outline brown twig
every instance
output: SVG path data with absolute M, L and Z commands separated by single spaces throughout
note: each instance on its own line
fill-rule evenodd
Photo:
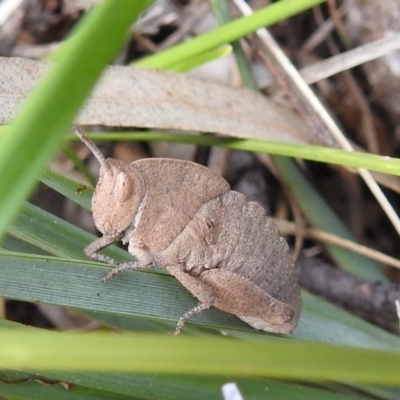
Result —
M 396 303 L 400 298 L 400 293 L 399 286 L 393 283 L 373 282 L 363 280 L 320 260 L 312 258 L 303 258 L 300 263 L 300 283 L 303 288 L 353 312 L 363 318 L 392 332 L 399 333 L 398 318 L 396 307 Z

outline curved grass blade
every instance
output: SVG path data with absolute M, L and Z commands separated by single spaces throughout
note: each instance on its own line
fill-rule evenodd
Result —
M 13 254 L 6 252 L 0 252 L 0 296 L 27 301 L 40 301 L 45 303 L 126 317 L 133 317 L 161 322 L 165 321 L 174 326 L 181 315 L 196 304 L 195 299 L 171 276 L 154 271 L 132 271 L 116 277 L 106 284 L 102 283 L 101 276 L 108 270 L 108 266 L 95 263 L 29 255 Z M 361 321 L 355 322 L 350 318 L 356 319 L 345 313 L 335 309 L 336 315 L 328 308 L 316 309 L 311 300 L 306 303 L 309 310 L 303 311 L 296 336 L 316 340 L 347 344 L 369 348 L 400 348 L 400 339 Z M 222 330 L 232 336 L 248 340 L 270 340 L 276 336 L 253 330 L 235 317 L 215 309 L 211 309 L 193 318 L 188 325 Z

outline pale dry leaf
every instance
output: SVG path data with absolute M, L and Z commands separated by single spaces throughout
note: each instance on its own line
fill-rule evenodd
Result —
M 262 95 L 244 88 L 232 88 L 201 80 L 182 74 L 176 74 L 159 71 L 135 69 L 128 67 L 109 67 L 75 122 L 80 125 L 100 125 L 114 127 L 137 127 L 174 130 L 207 132 L 223 135 L 249 139 L 260 139 L 280 142 L 320 144 L 313 136 L 307 125 L 294 112 L 275 103 Z M 22 103 L 31 92 L 39 80 L 50 68 L 50 64 L 44 62 L 15 58 L 0 58 L 0 124 L 7 124 L 15 117 Z

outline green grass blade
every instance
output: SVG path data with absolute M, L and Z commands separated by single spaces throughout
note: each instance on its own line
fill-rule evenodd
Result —
M 6 235 L 3 239 L 1 244 L 1 248 L 12 252 L 21 253 L 25 253 L 39 255 L 50 255 L 52 254 L 40 248 L 21 239 L 14 237 L 10 235 Z
M 141 272 L 133 271 L 116 277 L 106 284 L 102 283 L 101 276 L 109 270 L 108 266 L 91 262 L 69 260 L 46 257 L 0 252 L 0 267 L 2 271 L 0 278 L 0 296 L 27 301 L 38 301 L 51 304 L 120 316 L 140 318 L 161 322 L 166 321 L 172 328 L 181 315 L 196 304 L 196 300 L 172 277 L 163 273 L 152 271 Z M 312 299 L 305 302 L 308 309 L 302 313 L 296 336 L 317 340 L 348 344 L 370 348 L 400 348 L 400 339 L 361 321 L 354 322 L 355 318 L 339 310 L 334 314 L 331 309 L 322 307 L 320 300 L 318 311 Z M 271 340 L 271 336 L 254 330 L 233 316 L 215 309 L 211 309 L 193 318 L 187 327 L 194 326 L 220 329 L 232 335 L 248 340 Z
M 258 28 L 272 25 L 282 20 L 295 15 L 300 12 L 324 2 L 326 0 L 287 0 L 276 2 L 256 12 L 251 16 L 238 19 L 215 30 L 208 32 L 189 41 L 174 46 L 166 50 L 147 57 L 132 64 L 137 67 L 167 69 L 183 60 L 216 48 L 227 43 L 234 41 L 248 34 L 252 33 Z
M 8 345 L 0 348 L 0 368 L 17 369 L 65 370 L 120 371 L 187 374 L 247 376 L 259 376 L 275 378 L 317 380 L 332 380 L 400 386 L 400 351 L 381 351 L 280 339 L 266 342 L 248 342 L 232 339 L 180 337 L 172 337 L 167 335 L 135 334 L 113 334 L 95 333 L 87 334 L 40 332 L 26 332 L 6 330 L 0 333 L 0 341 Z
M 25 203 L 20 213 L 8 230 L 8 234 L 16 239 L 23 240 L 24 242 L 43 250 L 48 253 L 63 258 L 71 258 L 77 260 L 87 260 L 87 256 L 83 252 L 84 247 L 96 239 L 94 235 L 90 234 L 67 222 L 29 203 Z M 106 254 L 120 261 L 132 261 L 133 258 L 125 251 L 115 246 L 111 246 L 106 250 Z
M 207 400 L 221 400 L 221 386 L 233 378 L 228 376 L 180 376 L 169 374 L 126 374 L 64 371 L 60 372 L 48 371 L 32 373 L 6 370 L 0 372 L 0 395 L 7 395 L 16 399 L 25 398 L 78 400 L 82 395 L 82 400 L 87 400 L 90 395 L 96 395 L 96 399 L 103 399 L 102 393 L 113 398 L 137 397 L 142 399 Z M 261 400 L 265 398 L 266 390 L 270 397 L 274 398 L 293 400 L 318 400 L 322 398 L 329 400 L 352 400 L 353 396 L 340 393 L 340 388 L 336 388 L 339 393 L 333 393 L 329 389 L 309 387 L 294 383 L 276 381 L 263 378 L 234 378 L 235 382 L 246 399 Z M 46 391 L 47 386 L 59 386 L 59 388 Z M 59 383 L 70 384 L 68 390 Z M 29 397 L 28 388 L 33 391 Z M 34 385 L 28 385 L 28 383 L 37 383 Z M 357 399 L 363 399 L 357 395 Z M 2 324 L 0 320 L 0 331 Z
M 400 348 L 400 338 L 381 329 L 365 321 L 360 319 L 349 313 L 310 294 L 302 292 L 302 312 L 300 320 L 294 336 L 298 338 L 337 344 L 345 344 L 353 346 L 361 346 L 367 348 Z
M 221 386 L 225 383 L 232 380 L 232 376 L 195 376 L 189 375 L 179 376 L 171 374 L 124 374 L 91 372 L 53 371 L 36 371 L 35 375 L 24 372 L 12 371 L 0 371 L 0 382 L 31 378 L 67 382 L 81 389 L 87 387 L 90 391 L 94 390 L 112 393 L 116 396 L 135 396 L 145 399 L 201 400 L 205 399 L 214 400 L 221 400 Z M 342 394 L 340 387 L 333 388 L 337 393 L 321 388 L 315 388 L 293 383 L 276 381 L 263 378 L 244 378 L 236 377 L 234 380 L 246 399 L 261 400 L 265 398 L 266 391 L 273 398 L 292 400 L 318 400 L 322 398 L 329 400 L 352 400 L 354 396 Z M 29 332 L 38 330 L 36 328 L 28 327 L 8 321 L 0 320 L 0 332 L 6 329 L 23 330 Z M 367 391 L 365 384 L 363 390 Z M 363 397 L 356 396 L 358 400 Z M 394 394 L 396 389 L 392 389 Z
M 213 61 L 226 56 L 230 54 L 232 50 L 232 46 L 226 45 L 215 49 L 202 53 L 181 61 L 169 67 L 168 70 L 178 72 L 184 72 L 188 71 L 212 61 Z
M 78 384 L 67 386 L 65 380 L 52 379 L 31 374 L 14 371 L 0 371 L 0 397 L 15 400 L 55 400 L 110 400 L 111 393 L 103 393 L 97 390 L 83 388 Z M 118 396 L 118 398 L 124 399 L 129 397 Z
M 78 373 L 72 374 L 68 372 L 63 374 L 57 373 L 58 378 L 65 377 L 82 385 L 95 385 L 106 390 L 112 390 L 116 393 L 128 395 L 135 395 L 143 399 L 172 400 L 221 400 L 221 389 L 222 385 L 233 380 L 238 385 L 239 389 L 245 398 L 251 400 L 264 400 L 267 392 L 269 397 L 273 399 L 288 400 L 338 400 L 363 399 L 359 397 L 349 396 L 320 389 L 287 382 L 281 382 L 268 379 L 223 377 L 215 376 L 194 376 L 190 375 L 180 376 L 168 374 L 114 374 Z
M 248 151 L 295 158 L 300 158 L 311 161 L 327 163 L 357 168 L 363 168 L 379 172 L 400 176 L 400 159 L 361 152 L 351 152 L 334 148 L 329 148 L 320 146 L 297 144 L 283 143 L 250 139 L 226 138 L 212 136 L 196 135 L 187 135 L 170 132 L 155 132 L 147 131 L 145 132 L 117 132 L 96 134 L 94 133 L 86 135 L 93 140 L 120 140 L 147 141 L 191 144 L 207 146 L 217 146 L 224 147 L 236 150 Z M 75 141 L 79 139 L 74 135 L 66 135 L 66 140 Z
M 44 171 L 40 179 L 43 183 L 76 203 L 87 210 L 91 210 L 91 200 L 93 193 L 93 189 L 85 184 L 78 182 L 63 175 L 62 174 L 47 168 Z

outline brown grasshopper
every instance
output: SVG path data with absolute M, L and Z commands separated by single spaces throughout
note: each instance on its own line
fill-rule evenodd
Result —
M 142 159 L 129 164 L 111 158 L 105 159 L 101 151 L 77 128 L 76 133 L 101 164 L 100 175 L 92 200 L 92 209 L 95 226 L 104 235 L 85 248 L 85 254 L 95 260 L 115 266 L 102 280 L 107 281 L 122 271 L 144 269 L 159 266 L 177 278 L 199 301 L 198 305 L 184 314 L 178 321 L 175 333 L 179 333 L 190 318 L 212 306 L 235 315 L 256 329 L 279 333 L 291 333 L 297 325 L 301 304 L 297 270 L 288 254 L 288 244 L 280 236 L 275 223 L 268 219 L 263 208 L 256 203 L 247 201 L 244 195 L 231 190 L 226 180 L 209 169 L 193 162 L 162 158 Z M 102 249 L 119 240 L 128 245 L 128 251 L 138 260 L 119 264 L 113 259 L 98 253 Z

